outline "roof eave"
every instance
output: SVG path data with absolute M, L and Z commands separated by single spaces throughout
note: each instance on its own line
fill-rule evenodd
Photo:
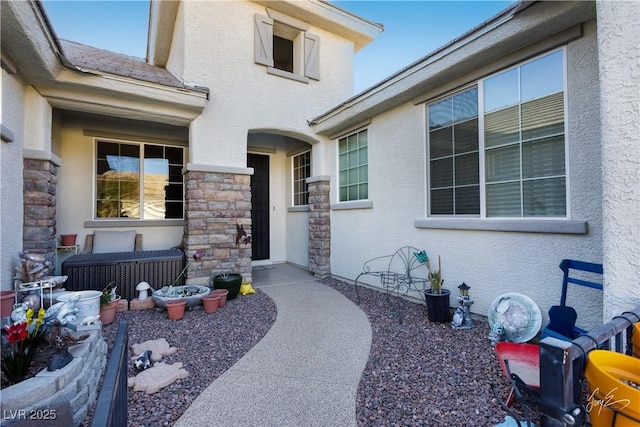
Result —
M 520 2 L 503 11 L 484 23 L 444 46 L 328 111 L 307 121 L 317 134 L 331 135 L 397 106 L 412 100 L 448 79 L 468 73 L 484 64 L 499 60 L 501 56 L 533 44 L 555 33 L 563 31 L 570 26 L 584 21 L 585 9 L 591 8 L 586 2 Z M 514 22 L 515 16 L 537 3 L 544 4 L 558 15 L 552 23 L 544 13 L 535 11 L 526 18 L 527 22 Z

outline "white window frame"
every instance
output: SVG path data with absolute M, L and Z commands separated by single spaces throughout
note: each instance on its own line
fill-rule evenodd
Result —
M 545 52 L 518 63 L 506 69 L 502 69 L 475 81 L 464 87 L 424 102 L 424 122 L 423 120 L 425 143 L 425 176 L 427 185 L 425 187 L 425 219 L 415 221 L 415 226 L 421 228 L 456 229 L 490 230 L 528 232 L 579 234 L 584 234 L 588 233 L 587 222 L 571 219 L 569 142 L 570 138 L 569 132 L 567 58 L 566 45 Z M 564 116 L 565 186 L 565 194 L 566 208 L 564 216 L 546 217 L 541 216 L 529 217 L 487 217 L 486 194 L 486 185 L 484 123 L 484 91 L 483 82 L 492 77 L 536 60 L 558 51 L 563 51 L 563 77 Z M 478 103 L 479 149 L 480 207 L 480 215 L 431 215 L 429 153 L 429 105 L 467 89 L 477 85 L 478 91 Z
M 312 150 L 308 149 L 295 154 L 291 156 L 291 171 L 292 193 L 292 197 L 291 202 L 293 207 L 308 206 L 308 202 L 309 192 L 308 187 L 307 180 L 311 175 L 311 151 Z M 305 191 L 302 193 L 296 193 L 296 183 L 295 174 L 296 166 L 295 164 L 296 158 L 307 154 L 309 155 L 309 176 L 304 177 L 301 181 L 302 181 L 305 187 Z M 296 194 L 302 194 L 307 193 L 307 203 L 301 204 L 296 204 Z
M 109 221 L 120 223 L 133 221 L 140 222 L 144 222 L 165 223 L 184 220 L 185 198 L 186 183 L 183 176 L 182 185 L 182 194 L 181 198 L 182 208 L 182 213 L 180 217 L 176 218 L 145 218 L 144 210 L 144 155 L 146 146 L 158 146 L 174 148 L 182 150 L 182 161 L 181 170 L 186 164 L 186 147 L 176 144 L 169 144 L 146 141 L 96 137 L 93 140 L 93 173 L 92 210 L 93 222 L 97 223 L 101 223 Z M 140 214 L 138 218 L 122 217 L 98 217 L 97 209 L 98 193 L 97 183 L 98 173 L 97 165 L 98 147 L 98 143 L 111 143 L 115 144 L 136 146 L 138 147 L 139 172 L 139 206 Z
M 366 128 L 360 128 L 343 135 L 337 139 L 336 145 L 337 185 L 337 198 L 338 204 L 352 204 L 361 202 L 365 202 L 369 200 L 369 150 L 369 130 Z M 366 183 L 367 187 L 367 197 L 349 200 L 342 200 L 340 194 L 342 186 L 341 187 L 340 176 L 341 171 L 340 164 L 340 142 L 348 138 L 364 132 L 367 132 L 367 160 L 366 164 L 367 170 L 367 178 Z M 358 186 L 366 182 L 359 179 L 358 182 Z M 362 167 L 362 164 L 358 163 L 358 168 Z

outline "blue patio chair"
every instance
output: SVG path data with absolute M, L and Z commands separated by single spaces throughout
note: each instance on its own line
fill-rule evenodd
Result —
M 549 323 L 542 331 L 542 339 L 549 336 L 567 341 L 571 341 L 579 336 L 589 332 L 576 326 L 577 314 L 576 310 L 572 307 L 566 305 L 568 285 L 573 284 L 599 290 L 603 289 L 602 283 L 595 282 L 590 278 L 595 274 L 603 275 L 603 268 L 602 264 L 579 261 L 567 259 L 563 259 L 558 267 L 563 271 L 562 290 L 560 304 L 552 306 L 549 310 Z M 574 271 L 581 271 L 587 273 L 575 275 Z

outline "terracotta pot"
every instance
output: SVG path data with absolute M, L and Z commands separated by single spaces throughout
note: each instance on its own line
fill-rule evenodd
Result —
M 117 310 L 117 303 L 111 303 L 101 306 L 100 311 L 100 319 L 103 325 L 107 325 L 112 323 L 115 319 Z
M 76 243 L 77 234 L 65 234 L 60 236 L 61 240 L 61 246 L 74 246 Z
M 177 299 L 171 300 L 166 302 L 165 307 L 166 305 L 167 312 L 169 319 L 174 320 L 179 320 L 183 318 L 186 304 L 186 300 L 181 298 L 182 299 Z
M 229 292 L 227 289 L 215 289 L 211 290 L 210 295 L 219 295 L 220 297 L 219 308 L 221 308 L 225 306 Z
M 209 313 L 208 314 L 217 312 L 219 307 L 221 296 L 219 295 L 214 295 L 210 294 L 203 297 L 202 300 L 205 313 Z
M 1 304 L 0 309 L 0 317 L 5 317 L 10 316 L 14 305 L 16 292 L 13 290 L 2 290 L 0 293 Z

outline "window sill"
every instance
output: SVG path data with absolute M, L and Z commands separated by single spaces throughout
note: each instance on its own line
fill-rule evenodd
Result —
M 103 220 L 84 221 L 84 228 L 104 228 L 127 227 L 150 227 L 173 226 L 184 226 L 184 220 L 180 219 L 160 220 L 110 220 L 107 219 Z
M 273 75 L 285 78 L 307 84 L 309 83 L 309 78 L 298 74 L 292 73 L 275 68 L 271 67 L 267 67 L 267 73 Z
M 359 201 L 343 202 L 331 204 L 331 210 L 343 210 L 364 209 L 369 209 L 373 208 L 373 201 L 363 200 L 365 201 Z
M 294 206 L 288 207 L 287 211 L 290 212 L 308 212 L 309 210 L 309 206 L 307 205 L 302 205 L 300 206 Z
M 471 230 L 534 233 L 563 234 L 588 234 L 588 224 L 586 221 L 570 220 L 534 220 L 530 219 L 522 220 L 496 219 L 460 218 L 429 218 L 427 219 L 420 219 L 415 221 L 415 228 L 436 229 Z

